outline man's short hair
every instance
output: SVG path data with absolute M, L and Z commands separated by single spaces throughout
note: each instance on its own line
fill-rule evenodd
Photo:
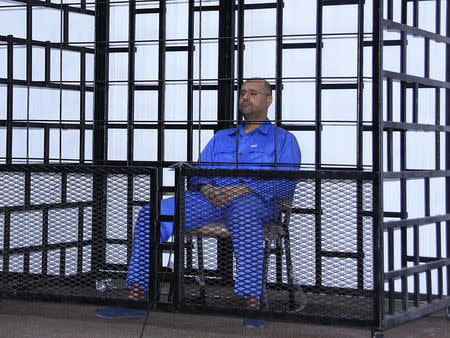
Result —
M 262 78 L 256 77 L 251 78 L 248 79 L 243 83 L 248 82 L 256 81 L 258 82 L 262 82 L 264 86 L 265 92 L 266 95 L 271 96 L 272 96 L 272 88 L 269 82 L 266 80 Z

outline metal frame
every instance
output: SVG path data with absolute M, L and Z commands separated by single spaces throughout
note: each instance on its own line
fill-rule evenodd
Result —
M 218 5 L 205 5 L 198 1 L 188 0 L 188 38 L 176 45 L 167 40 L 167 6 L 172 5 L 170 0 L 158 1 L 158 8 L 140 8 L 135 0 L 129 1 L 129 26 L 127 48 L 117 47 L 109 40 L 111 3 L 104 0 L 95 0 L 95 10 L 89 9 L 85 0 L 81 0 L 80 6 L 55 4 L 48 1 L 15 0 L 26 8 L 26 38 L 0 36 L 7 49 L 7 78 L 0 78 L 0 84 L 6 85 L 6 120 L 0 120 L 0 126 L 6 129 L 5 163 L 40 161 L 45 165 L 54 161 L 67 162 L 59 151 L 59 159 L 50 158 L 50 130 L 80 130 L 79 157 L 75 162 L 81 165 L 122 165 L 130 167 L 155 166 L 159 168 L 152 190 L 154 201 L 159 201 L 164 194 L 173 194 L 178 187 L 163 186 L 163 170 L 175 163 L 165 158 L 165 135 L 167 130 L 187 130 L 187 161 L 193 161 L 194 131 L 213 130 L 236 126 L 242 116 L 234 117 L 236 94 L 245 79 L 244 58 L 246 42 L 258 40 L 244 34 L 246 11 L 269 9 L 274 11 L 276 52 L 275 77 L 270 80 L 275 91 L 275 123 L 289 130 L 315 132 L 315 163 L 306 163 L 305 167 L 315 170 L 313 176 L 319 182 L 322 170 L 352 169 L 357 177 L 365 177 L 367 169 L 372 173 L 374 210 L 373 246 L 374 264 L 374 332 L 450 306 L 448 295 L 450 291 L 450 217 L 450 159 L 447 155 L 442 169 L 441 136 L 445 135 L 445 150 L 450 149 L 450 46 L 450 6 L 443 12 L 443 0 L 435 0 L 435 31 L 431 32 L 419 28 L 420 0 L 401 0 L 401 22 L 394 21 L 394 0 L 388 0 L 385 12 L 382 0 L 373 0 L 373 31 L 371 41 L 364 31 L 365 0 L 316 0 L 317 18 L 315 36 L 299 34 L 293 38 L 308 38 L 315 42 L 290 42 L 283 31 L 284 4 L 282 0 L 249 5 L 243 0 L 235 2 L 220 0 Z M 356 161 L 353 165 L 323 163 L 323 127 L 331 122 L 323 119 L 322 97 L 325 90 L 356 90 L 356 117 L 354 121 L 345 121 L 356 127 Z M 332 79 L 323 76 L 323 47 L 330 35 L 323 33 L 324 8 L 356 5 L 358 21 L 354 37 L 357 41 L 357 77 Z M 283 51 L 291 49 L 310 49 L 315 51 L 315 120 L 288 124 L 283 118 Z M 16 121 L 13 115 L 13 86 L 74 90 L 80 93 L 80 122 Z M 218 80 L 194 79 L 194 48 L 208 39 L 195 37 L 195 16 L 215 10 L 219 18 L 218 53 Z M 158 77 L 151 84 L 135 81 L 136 53 L 142 41 L 136 41 L 136 16 L 151 13 L 158 14 L 158 43 Z M 187 52 L 187 76 L 185 80 L 187 93 L 187 121 L 166 124 L 166 85 L 171 84 L 166 78 L 166 55 L 178 52 Z M 109 79 L 109 57 L 111 53 L 128 53 L 127 100 L 127 120 L 112 124 L 108 118 L 109 87 L 115 83 Z M 432 170 L 412 170 L 406 166 L 406 134 L 412 130 L 435 134 L 436 163 Z M 36 41 L 32 39 L 32 13 L 35 6 L 57 9 L 61 12 L 61 42 Z M 40 128 L 44 134 L 43 158 L 13 158 L 13 128 Z M 72 83 L 51 81 L 51 50 L 80 53 L 80 82 Z M 69 41 L 69 12 L 95 16 L 95 44 L 78 45 Z M 135 90 L 158 92 L 158 121 L 136 123 L 134 102 Z M 134 161 L 134 132 L 139 129 L 157 130 L 157 157 L 155 161 Z M 194 120 L 194 93 L 204 91 L 215 91 L 218 99 L 216 123 L 206 124 Z M 424 77 L 412 76 L 407 73 L 408 34 L 424 38 Z M 322 285 L 322 257 L 338 257 L 342 253 L 322 251 L 320 184 L 316 184 L 316 204 L 313 212 L 316 216 L 316 285 Z M 407 212 L 408 180 L 423 180 L 425 217 L 410 219 Z M 124 129 L 127 133 L 127 159 L 117 161 L 108 159 L 108 129 Z M 430 79 L 431 41 L 446 44 L 445 81 Z M 445 178 L 446 215 L 437 216 L 430 213 L 431 178 Z M 420 123 L 418 102 L 420 90 L 435 88 L 435 124 Z M 421 257 L 418 245 L 421 225 L 436 224 L 436 257 Z M 383 209 L 383 191 L 385 183 L 390 180 L 398 181 L 400 186 L 400 211 Z M 45 81 L 32 81 L 32 47 L 45 47 Z M 14 46 L 26 46 L 26 79 L 13 78 Z M 400 48 L 400 72 L 383 70 L 383 56 L 386 48 Z M 363 112 L 364 82 L 372 80 L 372 121 L 364 121 Z M 166 305 L 178 307 L 181 301 L 182 274 L 167 274 L 168 278 L 175 281 L 175 299 Z M 175 245 L 154 241 L 152 257 L 161 263 L 162 250 L 183 250 Z M 364 137 L 367 133 L 372 135 L 372 167 L 364 163 Z M 362 247 L 357 248 L 358 291 L 364 291 Z M 372 48 L 372 79 L 364 77 L 364 49 Z M 400 122 L 393 119 L 395 82 L 400 83 Z M 94 84 L 86 80 L 86 57 L 95 54 Z M 401 269 L 395 269 L 394 254 L 397 243 L 393 240 L 397 231 L 401 234 Z M 163 268 L 155 263 L 151 291 L 156 298 Z M 86 92 L 94 92 L 93 121 L 86 121 Z M 85 154 L 86 132 L 93 131 L 93 153 L 91 161 Z M 104 198 L 105 181 L 100 176 L 94 183 L 95 198 Z M 104 238 L 105 209 L 95 210 L 101 225 L 95 235 Z M 438 275 L 438 298 L 434 297 L 431 288 L 431 273 L 434 269 Z M 400 32 L 400 40 L 388 40 L 383 37 L 387 29 Z M 363 237 L 362 207 L 357 219 L 357 238 Z M 420 293 L 420 273 L 425 273 L 427 282 L 427 294 Z M 394 158 L 394 146 L 397 135 L 400 141 L 400 157 Z M 441 14 L 446 16 L 446 33 L 441 30 Z M 413 276 L 414 292 L 408 292 L 409 276 Z M 407 111 L 408 92 L 411 91 L 412 111 Z M 401 281 L 401 293 L 396 290 L 394 281 L 399 277 Z M 413 229 L 413 242 L 408 242 L 408 228 Z M 412 6 L 412 22 L 408 22 L 408 6 Z M 447 252 L 443 256 L 441 242 L 446 240 Z M 170 218 L 157 216 L 153 221 L 157 223 Z M 301 77 L 288 77 L 290 81 L 309 80 Z M 444 112 L 440 104 L 443 94 L 446 100 Z M 358 197 L 362 202 L 362 187 L 358 186 Z M 447 290 L 443 290 L 443 279 L 447 280 Z M 159 210 L 159 202 L 155 202 L 154 210 Z M 412 247 L 413 255 L 408 254 L 408 247 Z M 400 170 L 396 171 L 395 163 L 399 163 Z M 178 273 L 181 269 L 182 262 L 178 262 Z M 445 114 L 445 126 L 440 122 Z M 388 262 L 384 268 L 384 254 Z M 443 223 L 447 236 L 444 240 Z M 133 237 L 130 229 L 127 238 Z M 397 220 L 385 221 L 387 217 Z

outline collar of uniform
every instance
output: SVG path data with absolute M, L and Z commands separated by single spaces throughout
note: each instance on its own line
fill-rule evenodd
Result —
M 267 119 L 256 129 L 254 129 L 262 133 L 267 135 L 269 132 L 272 125 L 269 119 Z M 239 134 L 245 134 L 244 128 L 245 122 L 244 122 L 240 124 L 238 128 L 239 130 Z M 236 130 L 236 128 L 233 128 L 229 130 L 229 135 L 231 135 L 235 134 Z

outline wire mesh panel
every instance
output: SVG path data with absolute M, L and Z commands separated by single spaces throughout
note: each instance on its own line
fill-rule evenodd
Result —
M 131 242 L 134 223 L 141 205 L 150 205 L 150 192 L 154 171 L 150 168 L 75 167 L 53 166 L 13 166 L 1 166 L 0 179 L 0 222 L 2 231 L 0 240 L 1 278 L 0 291 L 5 294 L 24 296 L 48 296 L 117 299 L 127 299 L 127 289 L 125 283 L 128 262 L 131 251 Z
M 181 217 L 185 243 L 184 260 L 185 271 L 184 300 L 186 306 L 191 306 L 245 311 L 255 306 L 272 314 L 278 313 L 369 321 L 373 319 L 373 237 L 372 182 L 365 173 L 355 172 L 348 176 L 332 173 L 324 174 L 316 172 L 262 172 L 210 170 L 187 170 L 184 179 L 184 201 L 180 205 Z M 215 196 L 197 184 L 206 172 L 214 187 L 221 187 L 223 194 Z M 227 188 L 235 195 L 227 196 Z

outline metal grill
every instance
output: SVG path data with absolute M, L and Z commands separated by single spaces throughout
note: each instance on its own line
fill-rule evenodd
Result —
M 0 220 L 2 232 L 0 239 L 1 279 L 1 291 L 5 294 L 21 296 L 41 296 L 63 298 L 71 297 L 100 300 L 126 300 L 128 293 L 125 283 L 134 223 L 141 206 L 150 203 L 150 190 L 155 170 L 148 168 L 80 167 L 58 166 L 2 166 L 0 174 Z
M 304 178 L 305 173 L 282 173 L 275 179 L 253 172 L 257 177 L 216 176 L 223 171 L 187 170 L 184 179 L 184 203 L 180 203 L 184 229 L 185 248 L 184 257 L 185 276 L 184 297 L 185 305 L 203 308 L 217 308 L 230 311 L 248 311 L 248 296 L 259 298 L 261 311 L 299 316 L 316 316 L 369 321 L 373 319 L 373 263 L 372 228 L 373 224 L 372 195 L 372 182 L 355 173 L 353 178 L 331 173 L 327 176 L 313 173 Z M 253 187 L 254 192 L 246 193 L 221 207 L 212 205 L 202 193 L 196 191 L 196 176 L 207 172 L 216 186 L 241 184 Z

